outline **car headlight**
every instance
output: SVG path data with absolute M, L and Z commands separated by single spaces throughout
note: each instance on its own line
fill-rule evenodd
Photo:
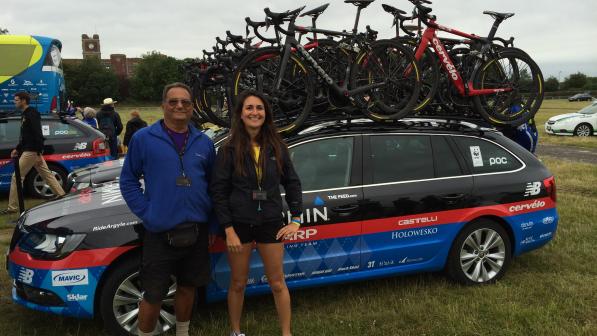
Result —
M 41 259 L 46 259 L 55 260 L 64 258 L 78 247 L 85 238 L 87 234 L 57 234 L 37 232 L 33 231 L 26 234 L 19 243 L 19 248 L 23 251 L 28 253 L 34 257 Z

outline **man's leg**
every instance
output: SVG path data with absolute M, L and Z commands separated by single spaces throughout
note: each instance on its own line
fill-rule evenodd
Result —
M 175 296 L 175 304 L 176 326 L 176 336 L 188 336 L 189 326 L 190 321 L 195 298 L 196 287 L 183 286 L 179 285 L 177 288 Z
M 55 196 L 61 196 L 66 195 L 62 187 L 48 167 L 42 155 L 38 155 L 35 162 L 35 168 L 40 176 L 42 177 L 45 182 L 49 185 L 53 192 Z
M 21 177 L 21 185 L 27 174 L 36 163 L 36 159 L 37 153 L 27 151 L 23 152 L 19 160 L 19 164 Z M 18 198 L 15 174 L 13 172 L 10 191 L 9 196 L 8 211 L 18 211 Z
M 112 159 L 116 160 L 117 158 L 118 160 L 118 154 L 117 141 L 118 141 L 116 137 L 112 137 L 109 141 L 110 152 Z
M 162 303 L 153 304 L 143 299 L 139 307 L 138 327 L 140 331 L 146 333 L 150 333 L 154 331 L 156 324 L 158 320 Z

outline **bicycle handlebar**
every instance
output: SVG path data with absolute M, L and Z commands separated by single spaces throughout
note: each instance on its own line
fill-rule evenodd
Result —
M 256 36 L 263 41 L 272 44 L 279 42 L 275 39 L 267 38 L 260 34 L 258 30 L 258 28 L 267 26 L 267 22 L 265 21 L 261 22 L 257 22 L 253 21 L 248 17 L 246 17 L 245 20 L 248 26 L 251 26 L 255 35 Z

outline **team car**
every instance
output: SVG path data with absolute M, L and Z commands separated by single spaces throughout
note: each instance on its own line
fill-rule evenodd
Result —
M 42 133 L 45 139 L 43 156 L 49 168 L 54 174 L 59 183 L 65 188 L 68 175 L 75 169 L 102 162 L 110 159 L 109 150 L 105 142 L 105 136 L 99 131 L 83 123 L 77 119 L 50 114 L 41 116 Z M 9 157 L 11 152 L 19 141 L 20 127 L 21 123 L 20 116 L 13 116 L 0 118 L 0 192 L 9 192 L 11 179 L 14 170 L 13 160 Z M 24 181 L 25 190 L 34 197 L 47 198 L 54 196 L 51 189 L 35 169 L 31 169 Z
M 559 115 L 549 118 L 545 125 L 545 129 L 546 133 L 556 135 L 569 135 L 582 136 L 584 137 L 592 135 L 597 135 L 597 100 L 590 105 L 585 107 L 577 112 Z
M 285 241 L 284 273 L 290 290 L 418 272 L 446 271 L 449 276 L 462 284 L 484 284 L 494 282 L 502 277 L 514 257 L 541 247 L 553 239 L 557 230 L 556 187 L 554 177 L 536 157 L 498 132 L 454 122 L 433 121 L 401 122 L 381 125 L 370 122 L 336 122 L 316 125 L 286 138 L 291 156 L 302 184 L 304 205 L 301 229 Z M 136 332 L 138 307 L 141 297 L 138 274 L 140 260 L 139 219 L 131 213 L 121 196 L 118 184 L 115 180 L 30 209 L 18 219 L 7 257 L 8 272 L 14 281 L 12 297 L 15 302 L 31 309 L 82 318 L 100 316 L 109 332 L 123 335 Z M 226 299 L 230 278 L 224 240 L 220 238 L 210 247 L 212 280 L 201 292 L 207 303 Z M 269 289 L 262 265 L 255 251 L 251 261 L 246 295 L 269 293 Z M 170 329 L 175 321 L 172 300 L 176 288 L 174 282 L 163 304 L 157 329 L 162 332 Z M 216 147 L 223 140 L 216 138 Z

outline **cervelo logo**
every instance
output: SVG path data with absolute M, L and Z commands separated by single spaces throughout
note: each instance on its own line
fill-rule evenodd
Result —
M 440 55 L 440 58 L 450 75 L 453 80 L 458 80 L 458 75 L 457 71 L 455 67 L 451 62 L 446 52 L 438 38 L 433 38 L 433 40 L 432 41 L 436 48 L 436 52 Z
M 428 217 L 421 217 L 409 219 L 400 220 L 398 221 L 398 225 L 402 226 L 406 225 L 410 225 L 424 223 L 431 223 L 439 221 L 437 216 L 430 216 Z
M 52 272 L 52 286 L 58 287 L 59 286 L 65 286 L 88 285 L 88 269 L 80 269 L 78 270 L 53 271 Z
M 311 228 L 307 229 L 304 229 L 306 230 L 301 229 L 294 233 L 294 234 L 287 236 L 287 240 L 292 241 L 309 239 L 317 235 L 318 232 L 317 229 Z
M 531 203 L 528 203 L 511 206 L 509 209 L 510 212 L 518 212 L 526 210 L 536 209 L 544 207 L 546 204 L 544 201 L 536 200 Z

